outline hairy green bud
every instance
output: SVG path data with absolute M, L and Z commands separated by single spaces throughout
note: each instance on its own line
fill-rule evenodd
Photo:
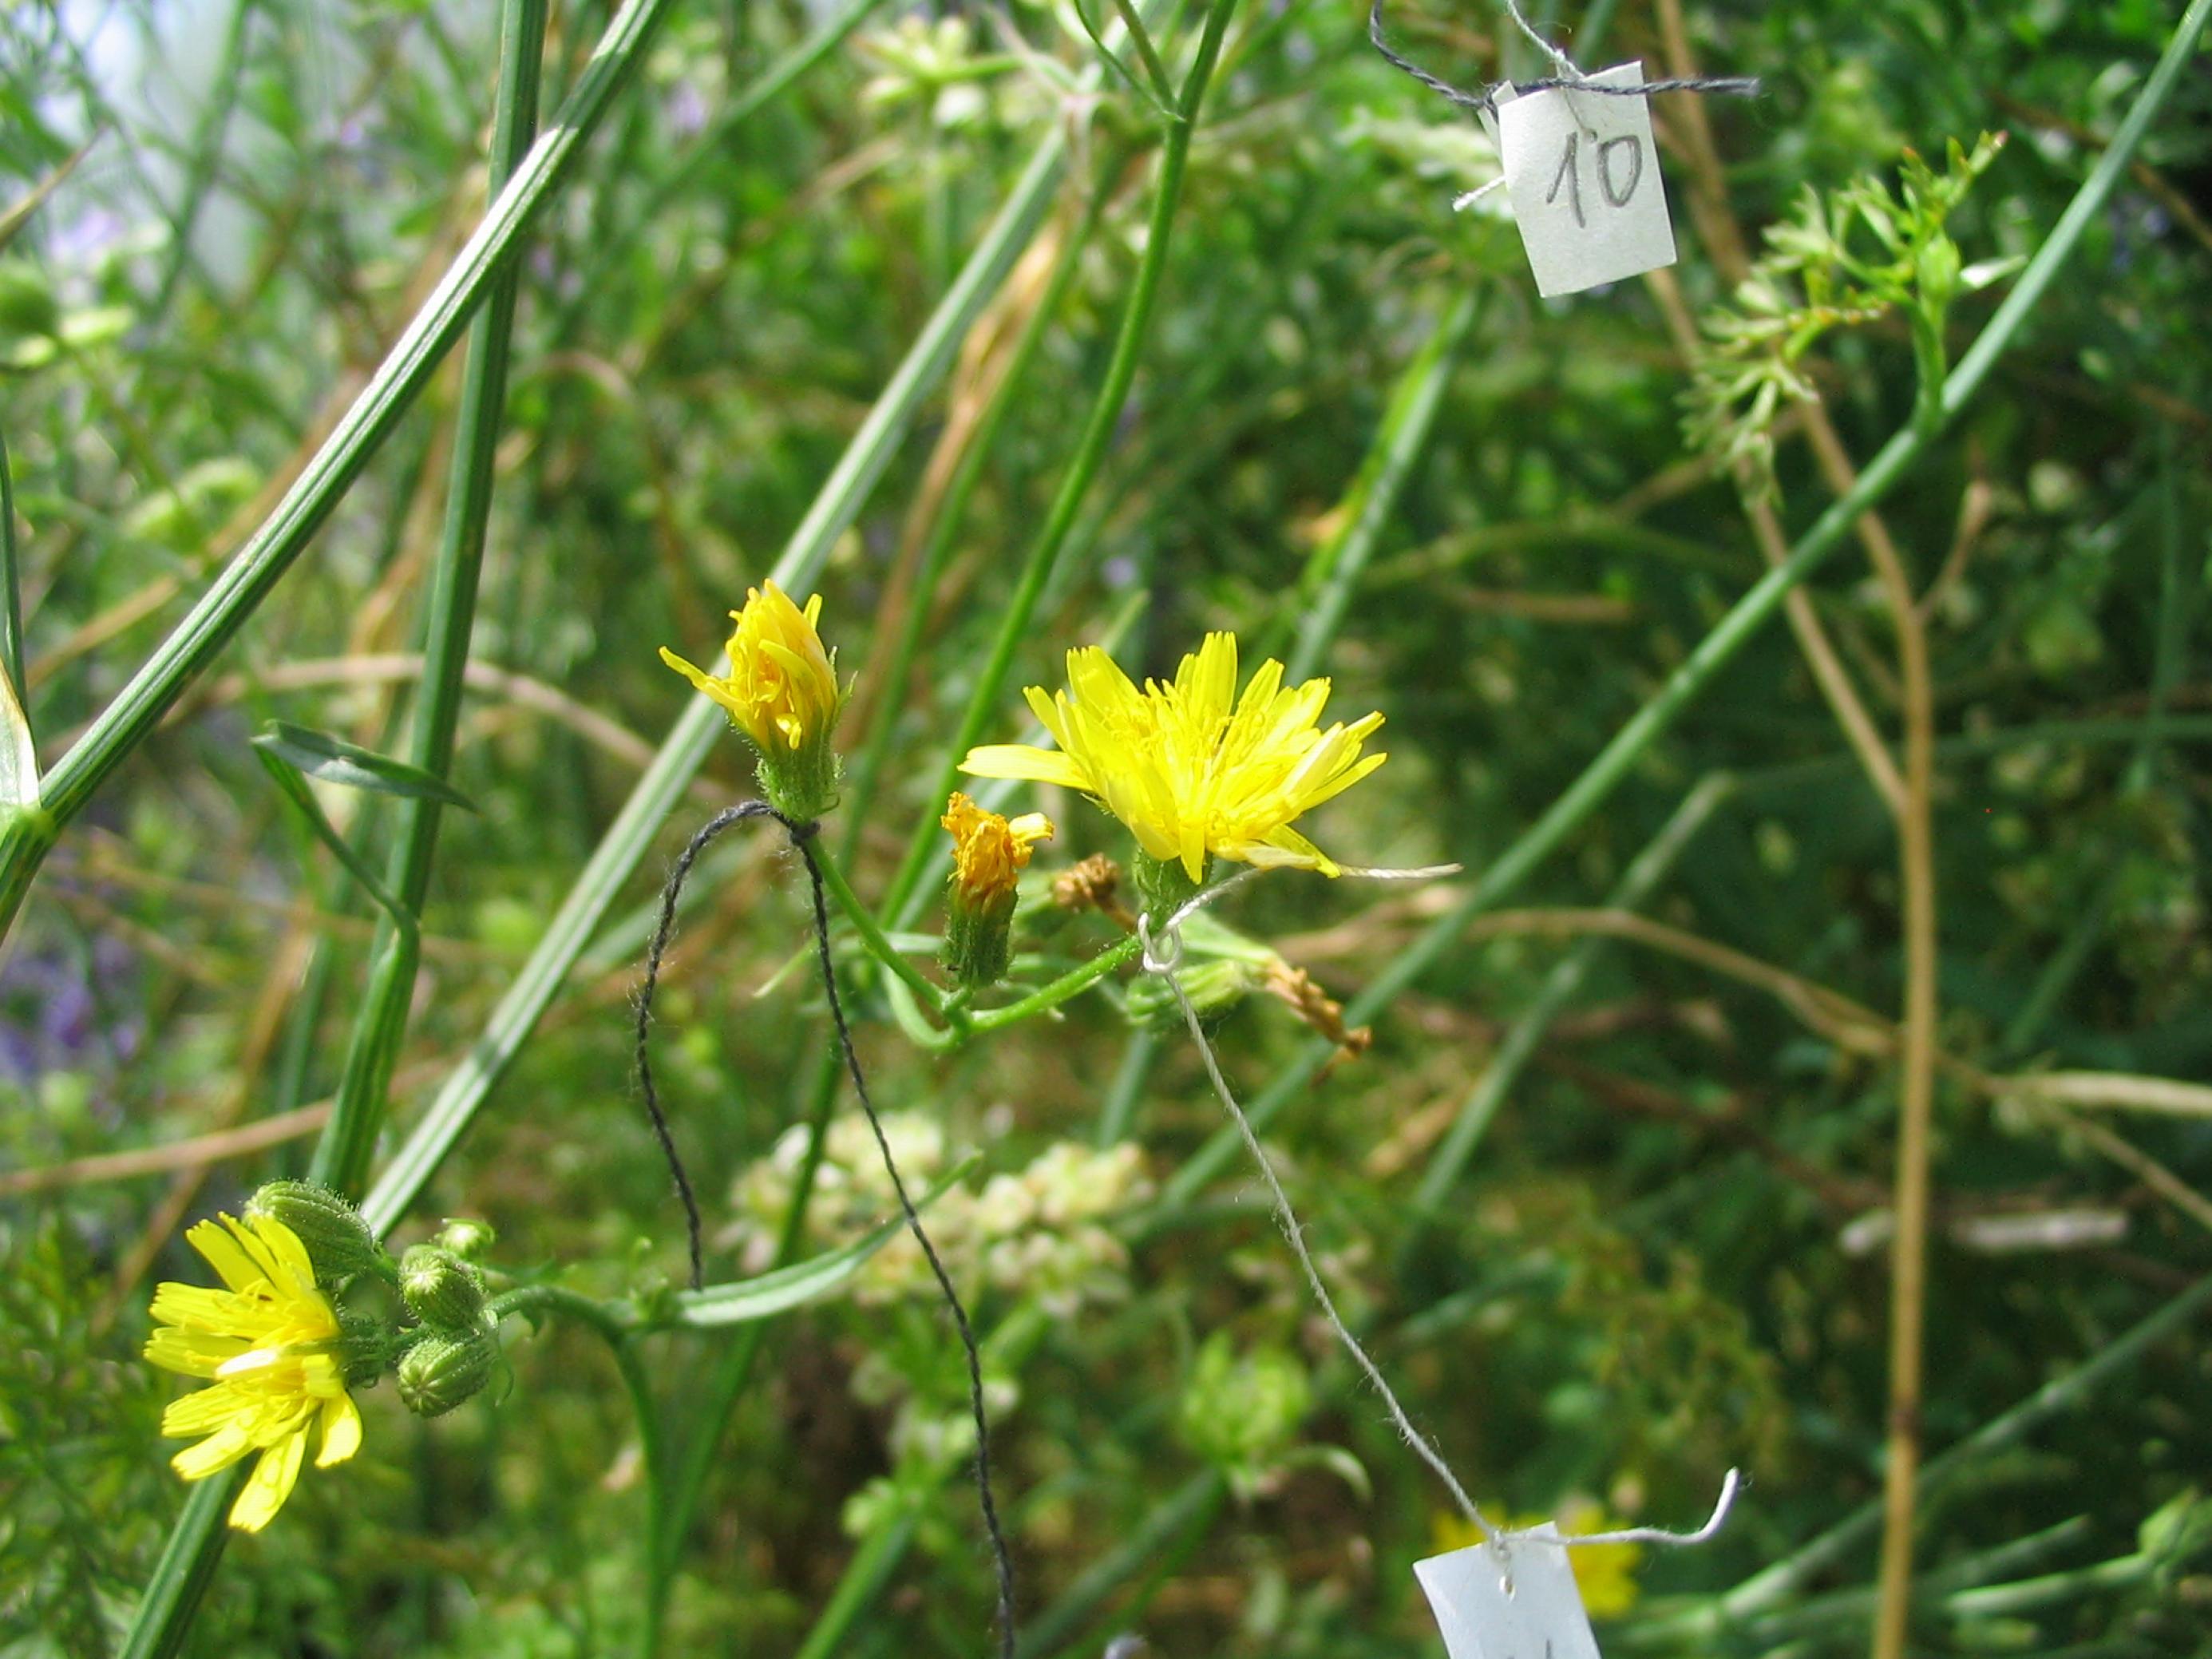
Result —
M 480 1329 L 470 1334 L 457 1336 L 434 1333 L 422 1337 L 399 1358 L 396 1378 L 400 1400 L 412 1413 L 428 1419 L 452 1411 L 483 1389 L 500 1357 L 499 1343 L 488 1329 Z
M 451 1252 L 465 1261 L 479 1262 L 496 1243 L 496 1232 L 489 1224 L 475 1219 L 447 1218 L 440 1232 L 434 1237 L 432 1243 Z
M 1266 970 L 1256 963 L 1232 957 L 1193 963 L 1176 970 L 1176 980 L 1203 1023 L 1211 1025 L 1265 982 Z M 1182 1017 L 1171 989 L 1163 980 L 1146 974 L 1132 981 L 1126 993 L 1124 1007 L 1130 1022 L 1150 1030 L 1164 1033 L 1182 1029 Z
M 461 1335 L 481 1332 L 486 1322 L 485 1288 L 482 1271 L 451 1250 L 438 1244 L 419 1244 L 408 1249 L 399 1265 L 400 1292 L 410 1310 L 426 1325 L 442 1334 Z
M 245 1207 L 248 1219 L 264 1216 L 282 1223 L 299 1238 L 313 1265 L 319 1285 L 330 1290 L 364 1271 L 389 1279 L 393 1272 L 392 1261 L 356 1209 L 340 1193 L 311 1182 L 286 1180 L 265 1183 L 251 1196 Z

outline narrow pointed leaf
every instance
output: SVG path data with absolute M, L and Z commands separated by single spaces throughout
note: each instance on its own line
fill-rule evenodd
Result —
M 256 746 L 306 775 L 327 783 L 408 799 L 428 799 L 472 811 L 477 809 L 467 797 L 429 772 L 320 732 L 281 721 L 271 721 L 254 741 Z

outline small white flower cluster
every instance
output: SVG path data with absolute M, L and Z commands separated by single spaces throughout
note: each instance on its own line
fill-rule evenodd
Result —
M 1116 1299 L 1127 1293 L 1127 1249 L 1103 1224 L 1105 1218 L 1145 1200 L 1152 1190 L 1139 1146 L 1130 1142 L 1102 1152 L 1067 1140 L 1051 1146 L 1021 1171 L 996 1174 L 977 1193 L 957 1185 L 928 1205 L 923 1223 L 949 1273 L 963 1287 L 979 1284 L 1035 1302 L 1054 1318 L 1069 1317 L 1086 1304 Z M 896 1214 L 896 1200 L 867 1121 L 855 1113 L 831 1124 L 807 1218 L 810 1239 L 832 1249 Z M 808 1139 L 805 1126 L 794 1126 L 736 1184 L 732 1202 L 738 1217 L 731 1234 L 748 1273 L 768 1268 Z M 869 1260 L 855 1279 L 855 1299 L 872 1305 L 937 1292 L 912 1234 L 901 1231 Z M 949 1163 L 942 1126 L 921 1113 L 890 1113 L 883 1117 L 884 1133 L 911 1194 L 918 1200 Z

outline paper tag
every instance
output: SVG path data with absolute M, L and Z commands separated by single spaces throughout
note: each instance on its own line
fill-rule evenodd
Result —
M 1449 1659 L 1599 1659 L 1599 1651 L 1570 1564 L 1555 1525 L 1515 1534 L 1507 1546 L 1478 1545 L 1415 1563 L 1415 1573 L 1441 1627 Z
M 1540 294 L 1547 297 L 1574 293 L 1675 263 L 1676 252 L 1646 99 L 1555 89 L 1520 95 L 1498 106 L 1501 158 L 1510 199 Z M 1642 64 L 1631 61 L 1587 77 L 1600 85 L 1641 86 Z

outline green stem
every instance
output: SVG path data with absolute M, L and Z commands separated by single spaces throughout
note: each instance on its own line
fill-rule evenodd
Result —
M 2195 0 L 2108 148 L 2007 297 L 1943 384 L 1937 424 L 1912 424 L 1893 435 L 1863 471 L 1856 487 L 1832 504 L 1799 540 L 1788 559 L 1754 584 L 1553 804 L 1487 867 L 1466 896 L 1400 953 L 1345 1011 L 1348 1024 L 1371 1021 L 1455 942 L 1469 921 L 1514 890 L 1611 795 L 1676 718 L 1778 610 L 1788 592 L 1832 554 L 1862 514 L 1877 504 L 1923 457 L 1951 420 L 1967 405 L 2095 220 L 2151 120 L 2172 90 L 2212 10 L 2212 0 Z M 1236 1130 L 1225 1128 L 1214 1134 L 1167 1184 L 1157 1214 L 1188 1203 L 1243 1152 Z M 1254 1129 L 1262 1129 L 1297 1096 L 1335 1051 L 1333 1044 L 1316 1039 L 1246 1107 Z
M 973 1030 L 979 1034 L 1000 1030 L 1059 1007 L 1139 954 L 1141 942 L 1131 936 L 1102 951 L 1080 967 L 1013 1003 L 974 1014 L 969 1021 Z
M 1032 366 L 1040 345 L 1080 264 L 1080 258 L 1104 209 L 1109 193 L 1103 185 L 1091 192 L 1075 228 L 1066 240 L 1048 286 L 1025 322 L 1003 375 L 974 432 L 934 519 L 921 555 L 889 669 L 878 687 L 868 733 L 856 767 L 847 810 L 849 822 L 842 853 L 848 860 L 855 854 L 864 823 L 872 805 L 921 643 L 928 628 L 935 592 L 965 520 L 967 507 L 994 450 L 998 435 Z M 1117 169 L 1119 156 L 1110 158 L 1101 176 L 1109 179 Z
M 104 780 L 155 728 L 191 681 L 210 665 L 309 544 L 418 394 L 485 296 L 494 272 L 514 253 L 520 237 L 574 172 L 587 141 L 636 64 L 672 0 L 626 0 L 600 39 L 579 82 L 516 174 L 492 201 L 482 222 L 348 412 L 276 508 L 186 617 L 47 775 L 44 792 L 57 820 L 64 825 L 82 811 Z M 13 922 L 14 910 L 0 908 L 0 933 Z
M 2212 1275 L 2207 1276 L 2071 1370 L 2053 1380 L 1923 1466 L 1918 1485 L 1923 1501 L 1929 1500 L 1973 1465 L 2021 1441 L 2047 1420 L 2087 1402 L 2100 1385 L 2161 1342 L 2183 1332 L 2212 1304 Z M 1685 1632 L 1713 1634 L 1779 1603 L 1800 1589 L 1832 1571 L 1851 1552 L 1879 1534 L 1882 1504 L 1876 1498 L 1795 1552 L 1677 1623 Z
M 1017 1659 L 1042 1659 L 1080 1634 L 1102 1604 L 1127 1581 L 1157 1565 L 1178 1540 L 1204 1534 L 1228 1493 L 1228 1481 L 1218 1469 L 1209 1468 L 1195 1474 L 1152 1509 L 1113 1551 L 1090 1565 L 1048 1608 L 1028 1625 L 1017 1651 Z
M 817 848 L 816 861 L 830 895 L 860 935 L 869 952 L 915 994 L 922 1004 L 942 1020 L 948 1018 L 944 992 L 895 947 L 875 917 L 851 888 L 839 863 L 824 847 Z
M 898 1511 L 889 1522 L 870 1534 L 851 1558 L 830 1599 L 798 1652 L 797 1659 L 826 1659 L 838 1652 L 854 1622 L 877 1596 L 914 1540 L 918 1519 L 910 1508 Z
M 454 1071 L 363 1202 L 363 1212 L 380 1231 L 396 1222 L 459 1139 L 564 981 L 725 728 L 722 713 L 705 698 L 691 698 L 571 889 L 543 938 L 459 1067 Z M 1040 146 L 994 223 L 870 411 L 769 575 L 787 591 L 803 591 L 815 580 L 836 540 L 854 520 L 927 395 L 941 380 L 959 344 L 1035 232 L 1059 178 L 1066 146 L 1064 128 L 1058 123 Z M 0 871 L 4 871 L 5 836 L 0 834 Z
M 683 1545 L 730 1416 L 748 1383 L 769 1327 L 763 1322 L 751 1325 L 718 1358 L 698 1409 L 692 1413 L 695 1426 L 678 1455 L 666 1489 L 666 1501 L 653 1518 L 655 1557 L 647 1598 L 656 1620 L 667 1598 Z M 795 1261 L 805 1235 L 805 1219 L 822 1164 L 841 1072 L 836 1049 L 824 1043 L 815 1073 L 807 1114 L 808 1139 L 778 1241 L 774 1267 L 781 1269 Z
M 71 803 L 52 815 L 64 823 L 106 774 L 158 720 L 192 674 L 216 653 L 310 538 L 443 354 L 505 250 L 558 179 L 649 36 L 664 0 L 631 0 L 612 21 L 591 67 L 562 112 L 567 136 L 558 130 L 531 155 L 535 171 L 514 179 L 354 408 L 272 517 L 192 613 L 50 775 L 54 793 Z M 195 1495 L 180 1513 L 132 1620 L 125 1650 L 132 1656 L 173 1653 L 184 1641 L 227 1541 L 219 1509 Z M 544 0 L 510 0 L 504 14 L 498 106 L 505 116 L 517 106 L 512 83 L 527 82 L 532 116 L 540 58 L 534 39 L 528 51 L 514 52 L 518 17 L 534 13 L 542 33 Z M 377 1112 L 342 1095 L 317 1146 L 316 1170 L 343 1169 L 346 1146 L 373 1144 Z M 363 1020 L 355 1030 L 364 1065 L 390 1066 L 389 1057 L 368 1044 L 398 1045 L 397 1022 Z M 14 919 L 13 826 L 0 842 L 0 937 Z M 411 986 L 417 942 L 413 932 L 395 927 L 386 962 Z
M 908 921 L 927 863 L 937 809 L 959 780 L 958 764 L 999 714 L 999 701 L 1018 650 L 1027 642 L 1035 610 L 1105 457 L 1142 356 L 1170 248 L 1190 143 L 1225 29 L 1238 0 L 1212 0 L 1201 31 L 1198 49 L 1167 131 L 1145 247 L 1125 308 L 1112 357 L 1074 453 L 1024 566 L 969 702 L 931 789 L 922 797 L 928 809 L 916 826 L 883 909 L 899 926 Z
M 1595 935 L 1580 942 L 1555 965 L 1534 1000 L 1514 1024 L 1431 1156 L 1413 1201 L 1413 1218 L 1401 1251 L 1401 1260 L 1412 1250 L 1430 1218 L 1440 1214 L 1497 1110 L 1528 1064 L 1553 1022 L 1578 990 L 1605 942 Z M 1608 908 L 1632 909 L 1644 902 L 1734 787 L 1734 780 L 1724 773 L 1709 775 L 1686 795 L 1657 835 L 1635 859 L 1605 902 Z
M 1460 347 L 1478 316 L 1480 289 L 1465 288 L 1404 371 L 1393 391 L 1388 410 L 1350 490 L 1339 509 L 1342 520 L 1337 532 L 1316 549 L 1300 580 L 1297 599 L 1286 615 L 1303 615 L 1285 677 L 1287 683 L 1297 684 L 1313 675 L 1334 638 L 1382 529 L 1395 511 L 1405 479 L 1427 443 Z M 1255 652 L 1255 656 L 1273 655 L 1273 648 Z
M 450 768 L 473 630 L 520 279 L 520 261 L 510 261 L 493 274 L 483 308 L 471 327 L 459 403 L 447 509 L 428 600 L 422 677 L 414 725 L 411 763 L 442 780 Z M 416 928 L 398 925 L 398 912 L 389 907 L 372 951 L 368 992 L 356 1018 L 326 1134 L 318 1149 L 311 1176 L 342 1191 L 356 1192 L 366 1176 L 411 1006 L 421 951 Z M 501 15 L 500 75 L 489 165 L 490 187 L 496 194 L 525 161 L 536 131 L 547 0 L 507 0 Z M 408 918 L 418 918 L 428 889 L 443 808 L 436 799 L 420 794 L 404 799 L 387 883 Z

